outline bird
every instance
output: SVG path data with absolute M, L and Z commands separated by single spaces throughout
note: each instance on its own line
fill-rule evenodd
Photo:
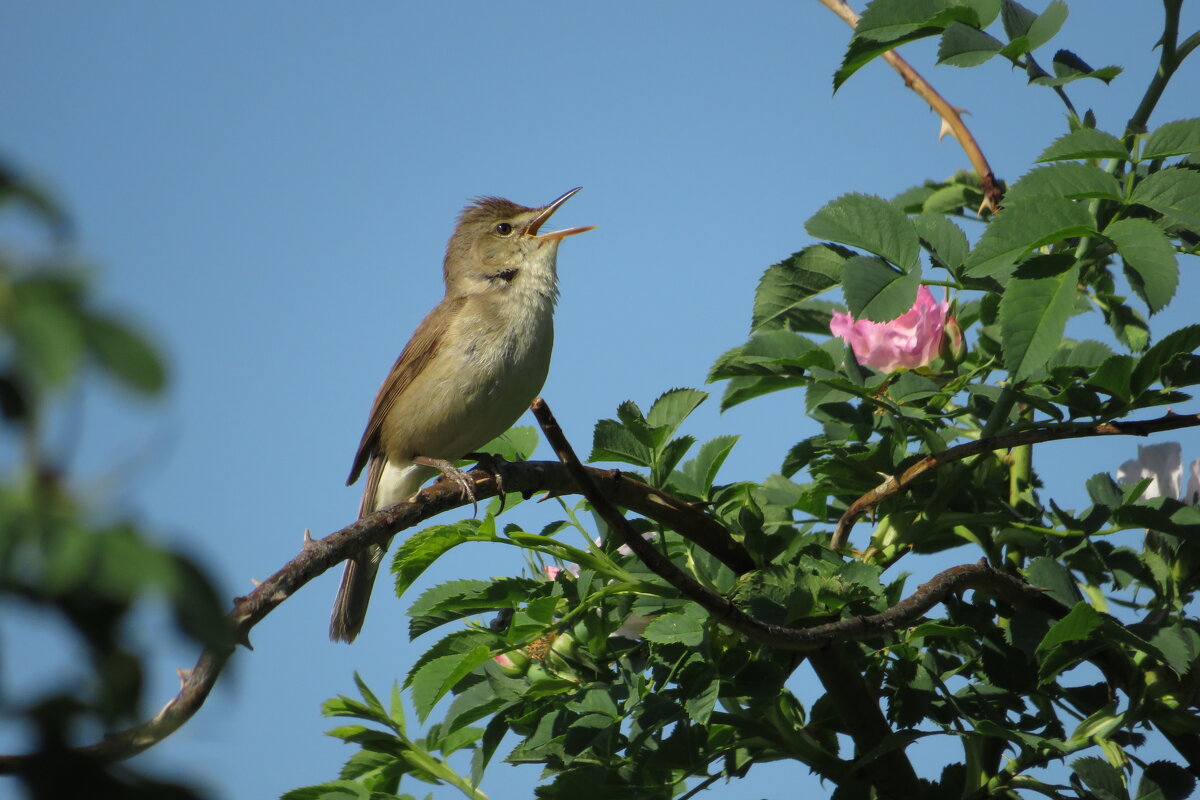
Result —
M 545 206 L 530 208 L 499 197 L 479 197 L 462 210 L 447 246 L 443 264 L 444 298 L 420 323 L 376 394 L 347 482 L 351 486 L 366 470 L 366 481 L 359 509 L 359 518 L 413 496 L 427 480 L 439 473 L 459 487 L 465 499 L 474 501 L 473 483 L 453 462 L 470 456 L 513 425 L 540 391 L 548 374 L 553 342 L 553 315 L 558 295 L 557 252 L 562 239 L 594 229 L 590 226 L 540 233 L 542 226 L 580 187 L 574 188 Z M 348 559 L 331 616 L 329 634 L 332 641 L 352 642 L 361 631 L 375 578 L 388 546 L 370 545 Z

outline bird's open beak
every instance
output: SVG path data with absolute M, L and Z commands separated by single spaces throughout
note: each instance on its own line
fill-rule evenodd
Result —
M 543 240 L 558 240 L 594 229 L 597 226 L 590 226 L 571 228 L 538 235 L 538 230 L 554 213 L 557 209 L 582 188 L 577 186 L 543 208 L 525 230 L 525 234 Z

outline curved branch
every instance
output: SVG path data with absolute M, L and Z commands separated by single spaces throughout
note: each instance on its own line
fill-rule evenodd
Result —
M 923 476 L 945 465 L 984 452 L 1056 440 L 1115 435 L 1145 436 L 1155 433 L 1200 425 L 1200 414 L 1179 415 L 1168 413 L 1162 417 L 1148 420 L 1116 421 L 1096 424 L 1088 423 L 1072 423 L 986 438 L 962 444 L 922 458 L 902 472 L 899 477 L 892 476 L 854 501 L 838 521 L 830 543 L 831 549 L 838 550 L 846 546 L 850 530 L 859 518 L 888 497 L 901 491 Z
M 950 104 L 904 59 L 893 50 L 889 50 L 881 56 L 903 77 L 905 85 L 926 101 L 943 122 L 943 130 L 949 130 L 963 149 L 979 177 L 984 198 L 979 211 L 996 212 L 1003 195 L 996 182 L 995 176 L 981 148 L 961 118 L 962 110 Z M 854 29 L 860 17 L 842 0 L 818 0 Z
M 440 482 L 418 493 L 412 500 L 381 510 L 323 538 L 313 540 L 306 531 L 300 553 L 247 595 L 236 599 L 226 618 L 235 640 L 249 647 L 249 631 L 302 586 L 370 544 L 384 544 L 396 533 L 419 524 L 436 515 L 466 504 L 457 487 Z M 755 567 L 744 548 L 715 520 L 684 501 L 613 470 L 586 468 L 587 473 L 615 503 L 672 528 L 710 552 L 739 575 Z M 77 753 L 108 763 L 133 757 L 166 738 L 194 715 L 204 703 L 233 652 L 233 647 L 208 647 L 190 672 L 181 670 L 181 690 L 150 720 L 125 730 L 109 734 L 99 742 L 75 749 Z M 507 491 L 527 493 L 546 491 L 556 495 L 578 493 L 576 482 L 562 464 L 555 462 L 503 462 L 493 465 Z M 473 469 L 476 498 L 485 500 L 497 494 L 495 474 Z M 32 755 L 0 755 L 0 774 L 13 774 L 30 766 Z
M 708 590 L 637 533 L 604 493 L 593 483 L 588 469 L 582 465 L 545 402 L 539 397 L 532 404 L 533 412 L 549 442 L 577 482 L 581 492 L 591 503 L 597 514 L 623 539 L 625 544 L 653 571 L 728 627 L 765 644 L 782 649 L 800 651 L 816 650 L 834 641 L 864 640 L 894 630 L 917 619 L 948 596 L 972 589 L 988 591 L 1018 609 L 1043 604 L 1047 599 L 1041 591 L 1012 576 L 992 569 L 985 561 L 951 568 L 939 573 L 904 600 L 878 614 L 843 619 L 807 628 L 794 628 L 763 622 L 747 614 L 727 599 Z

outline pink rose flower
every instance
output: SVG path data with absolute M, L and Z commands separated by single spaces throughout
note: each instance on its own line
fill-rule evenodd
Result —
M 902 368 L 915 368 L 929 364 L 938 354 L 943 342 L 949 307 L 948 300 L 938 303 L 927 286 L 921 285 L 918 290 L 915 304 L 908 312 L 889 322 L 876 322 L 868 320 L 854 320 L 849 313 L 835 312 L 830 323 L 831 333 L 847 342 L 851 347 L 856 359 L 860 364 L 873 367 L 887 374 Z

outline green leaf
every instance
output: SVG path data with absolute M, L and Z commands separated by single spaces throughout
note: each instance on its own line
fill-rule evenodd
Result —
M 667 479 L 678 463 L 695 442 L 695 438 L 691 436 L 681 436 L 667 442 L 658 452 L 652 469 L 651 482 L 654 486 L 664 486 Z
M 1162 373 L 1178 355 L 1194 353 L 1200 346 L 1200 325 L 1191 325 L 1172 332 L 1153 346 L 1141 357 L 1133 371 L 1132 382 L 1132 390 L 1135 396 L 1145 391 L 1154 383 L 1161 380 Z
M 1077 759 L 1069 764 L 1071 769 L 1088 787 L 1098 800 L 1128 800 L 1128 794 L 1124 784 L 1122 772 L 1100 757 L 1089 756 Z
M 1062 161 L 1078 159 L 1106 158 L 1129 159 L 1129 154 L 1122 142 L 1110 134 L 1091 128 L 1080 128 L 1057 139 L 1038 157 L 1037 162 Z
M 1078 295 L 1079 266 L 1073 262 L 1069 268 L 1056 274 L 1033 278 L 1014 277 L 1007 285 L 999 306 L 1002 348 L 1005 366 L 1012 375 L 1014 381 L 1023 381 L 1045 365 L 1058 346 Z
M 878 322 L 890 321 L 910 310 L 915 302 L 920 280 L 920 269 L 903 272 L 898 271 L 879 258 L 859 256 L 847 261 L 843 276 L 843 290 L 848 308 L 855 319 L 866 319 Z
M 666 428 L 664 439 L 670 437 L 686 417 L 690 415 L 709 395 L 705 392 L 688 388 L 677 388 L 665 392 L 655 401 L 646 417 L 647 423 L 654 428 Z
M 164 387 L 166 379 L 166 367 L 156 350 L 144 336 L 114 316 L 92 315 L 84 320 L 85 337 L 100 366 L 113 377 L 132 390 L 148 394 L 158 393 Z
M 417 532 L 404 540 L 398 549 L 392 563 L 392 571 L 396 578 L 396 596 L 402 596 L 417 578 L 435 561 L 451 549 L 467 541 L 495 541 L 495 535 L 480 530 L 481 523 L 477 520 L 464 520 L 454 524 L 433 526 Z
M 316 785 L 298 788 L 287 792 L 281 796 L 280 800 L 371 800 L 371 792 L 367 787 L 354 781 L 346 780 L 339 780 Z
M 1024 34 L 1028 42 L 1027 47 L 1027 52 L 1034 51 L 1048 42 L 1057 34 L 1068 15 L 1068 8 L 1064 0 L 1052 0 L 1047 7 L 1030 25 Z
M 1037 654 L 1042 654 L 1063 643 L 1085 640 L 1101 627 L 1103 621 L 1099 614 L 1089 605 L 1085 602 L 1078 602 L 1065 617 L 1055 622 L 1037 647 Z
M 1148 176 L 1136 186 L 1131 199 L 1133 203 L 1144 205 L 1161 213 L 1181 225 L 1196 233 L 1200 233 L 1200 173 L 1184 168 L 1168 168 Z
M 1151 314 L 1163 309 L 1174 296 L 1178 282 L 1179 272 L 1175 249 L 1161 229 L 1148 220 L 1136 218 L 1118 220 L 1105 228 L 1103 235 L 1115 245 L 1124 262 L 1126 276 L 1137 294 L 1147 305 Z
M 651 449 L 643 443 L 626 427 L 613 419 L 601 419 L 595 426 L 593 438 L 593 448 L 588 461 L 613 461 L 632 464 L 638 466 L 649 467 L 653 457 Z
M 1065 50 L 1058 50 L 1051 64 L 1055 74 L 1053 78 L 1042 74 L 1032 78 L 1030 82 L 1036 85 L 1055 87 L 1060 87 L 1078 80 L 1086 78 L 1092 78 L 1108 83 L 1122 72 L 1122 68 L 1112 65 L 1094 69 L 1072 52 Z
M 1026 36 L 1038 15 L 1013 0 L 1002 0 L 1002 20 L 1006 35 L 1011 39 Z
M 978 277 L 985 277 L 1001 272 L 1035 249 L 1062 241 L 1067 238 L 1094 234 L 1094 219 L 1083 203 L 1060 198 L 1039 197 L 1026 202 L 1014 202 L 991 221 L 965 263 L 966 273 Z
M 1006 205 L 1027 200 L 1033 197 L 1097 198 L 1122 200 L 1120 185 L 1112 175 L 1090 164 L 1066 162 L 1036 168 L 1022 177 L 1009 188 L 1005 196 Z
M 841 65 L 834 75 L 834 87 L 835 91 L 855 72 L 875 58 L 901 44 L 939 34 L 946 25 L 954 21 L 963 22 L 977 28 L 984 27 L 979 9 L 988 4 L 973 0 L 958 3 L 953 0 L 874 0 L 864 10 L 856 26 Z
M 537 429 L 532 426 L 514 426 L 505 433 L 490 442 L 482 448 L 480 452 L 496 455 L 509 461 L 521 461 L 529 459 L 536 449 L 539 442 L 539 434 Z
M 1197 779 L 1182 767 L 1169 761 L 1157 761 L 1145 766 L 1136 797 L 1140 800 L 1188 800 L 1192 798 Z
M 1135 360 L 1129 355 L 1114 355 L 1103 362 L 1087 382 L 1087 385 L 1108 393 L 1117 399 L 1127 403 L 1131 398 L 1131 379 Z
M 923 245 L 933 254 L 936 264 L 952 271 L 956 270 L 961 266 L 969 251 L 969 245 L 966 235 L 959 226 L 941 214 L 931 213 L 922 213 L 911 220 Z
M 745 345 L 731 350 L 722 355 L 713 366 L 708 377 L 709 381 L 747 375 L 796 375 L 809 366 L 822 366 L 829 369 L 834 367 L 833 358 L 819 345 L 798 334 L 784 330 L 773 330 L 754 335 Z
M 18 362 L 26 373 L 49 388 L 61 387 L 72 379 L 82 362 L 84 350 L 84 334 L 79 314 L 69 301 L 37 290 L 27 282 L 13 287 L 16 300 L 13 317 L 13 324 Z
M 693 647 L 700 645 L 704 638 L 704 630 L 702 618 L 694 613 L 681 612 L 660 615 L 653 620 L 643 633 L 643 638 L 648 641 L 661 644 L 680 643 Z
M 961 67 L 972 67 L 984 63 L 999 52 L 1003 47 L 1003 43 L 985 32 L 974 27 L 953 21 L 943 32 L 938 51 L 938 63 Z
M 1162 159 L 1166 157 L 1200 152 L 1200 118 L 1192 118 L 1165 123 L 1154 131 L 1145 139 L 1140 152 L 1140 160 Z
M 838 284 L 844 262 L 856 254 L 852 251 L 835 245 L 819 244 L 804 249 L 785 260 L 768 268 L 760 280 L 756 293 L 752 319 L 752 332 L 780 328 L 792 330 L 809 330 L 812 311 L 802 304 L 807 299 L 821 293 Z
M 455 654 L 435 658 L 422 665 L 412 677 L 410 692 L 415 710 L 422 721 L 426 719 L 438 701 L 464 677 L 477 667 L 491 658 L 491 650 L 484 646 L 478 646 L 465 653 Z
M 721 466 L 740 437 L 733 435 L 723 435 L 708 441 L 702 445 L 696 457 L 685 463 L 682 471 L 693 479 L 701 489 L 701 494 L 706 496 L 711 489 Z
M 916 231 L 906 215 L 881 197 L 847 193 L 823 207 L 806 222 L 805 230 L 814 237 L 861 248 L 884 258 L 905 269 L 913 268 L 919 254 L 919 243 Z
M 868 4 L 855 28 L 854 37 L 883 42 L 892 42 L 929 27 L 940 28 L 955 20 L 978 26 L 980 22 L 979 16 L 975 9 L 952 0 L 876 0 Z

